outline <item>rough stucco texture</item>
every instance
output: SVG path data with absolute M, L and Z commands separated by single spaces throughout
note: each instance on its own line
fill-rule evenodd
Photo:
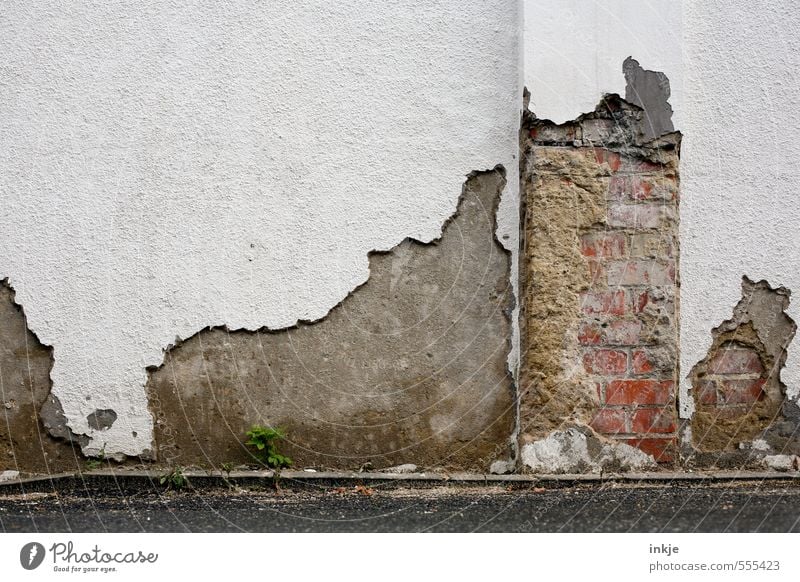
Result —
M 500 170 L 475 175 L 468 180 L 456 214 L 445 226 L 441 239 L 426 245 L 408 239 L 387 253 L 375 253 L 370 256 L 370 279 L 320 321 L 279 332 L 206 329 L 168 352 L 164 365 L 152 373 L 147 389 L 156 421 L 157 458 L 161 464 L 215 467 L 227 462 L 254 463 L 244 444 L 246 431 L 255 423 L 283 427 L 290 436 L 284 448 L 299 466 L 356 469 L 369 462 L 375 469 L 410 462 L 425 467 L 457 468 L 486 472 L 494 461 L 509 461 L 516 409 L 513 380 L 507 369 L 513 302 L 509 281 L 511 256 L 495 240 L 495 212 L 505 180 Z
M 531 93 L 531 108 L 539 118 L 561 123 L 571 120 L 594 108 L 601 95 L 608 93 L 625 94 L 626 82 L 621 73 L 621 64 L 629 56 L 636 58 L 644 68 L 665 73 L 670 80 L 675 127 L 682 131 L 684 122 L 683 97 L 683 28 L 696 24 L 683 16 L 683 0 L 557 0 L 523 0 L 525 20 L 524 49 L 524 84 Z
M 686 394 L 691 385 L 687 374 L 706 356 L 713 343 L 712 329 L 731 317 L 731 311 L 742 298 L 742 278 L 766 282 L 772 288 L 784 287 L 794 294 L 785 314 L 796 322 L 800 320 L 800 302 L 796 299 L 800 284 L 800 240 L 797 227 L 800 222 L 800 199 L 797 195 L 797 185 L 800 181 L 800 144 L 795 137 L 800 129 L 800 86 L 796 72 L 800 67 L 800 13 L 793 2 L 776 2 L 761 6 L 739 0 L 732 2 L 686 2 L 686 22 L 693 22 L 686 35 L 687 126 L 681 128 L 686 135 L 683 153 L 682 262 L 681 333 L 682 415 L 688 417 L 694 409 L 694 400 Z M 786 366 L 781 375 L 787 397 L 796 403 L 800 394 L 800 357 L 796 337 L 788 347 Z
M 475 3 L 406 1 L 376 4 L 311 0 L 289 4 L 221 2 L 198 4 L 122 1 L 54 6 L 46 2 L 5 2 L 0 23 L 0 222 L 0 277 L 8 277 L 33 331 L 45 345 L 53 347 L 52 391 L 62 405 L 70 430 L 91 437 L 83 452 L 138 455 L 152 447 L 153 426 L 145 395 L 146 367 L 162 364 L 166 347 L 211 325 L 237 329 L 278 329 L 322 318 L 369 275 L 367 253 L 389 249 L 407 237 L 428 242 L 439 235 L 443 222 L 452 214 L 467 173 L 501 164 L 516 173 L 516 132 L 519 121 L 518 3 L 512 0 Z M 511 174 L 498 217 L 499 238 L 508 249 L 517 249 L 517 178 Z M 87 419 L 96 411 L 113 411 L 117 418 L 109 428 Z

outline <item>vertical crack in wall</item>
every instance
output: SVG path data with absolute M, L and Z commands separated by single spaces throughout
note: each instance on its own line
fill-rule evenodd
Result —
M 521 136 L 522 247 L 520 265 L 522 353 L 520 375 L 520 438 L 523 464 L 530 470 L 563 472 L 642 467 L 652 462 L 648 455 L 664 463 L 675 460 L 677 355 L 678 166 L 680 133 L 669 133 L 652 140 L 647 111 L 615 95 L 606 95 L 594 111 L 560 126 L 529 114 L 524 118 Z
M 213 466 L 228 462 L 254 463 L 244 444 L 246 431 L 255 423 L 284 427 L 290 436 L 286 449 L 298 465 L 353 469 L 370 462 L 375 468 L 412 462 L 420 466 L 482 471 L 507 469 L 513 453 L 510 438 L 514 431 L 515 385 L 507 363 L 511 342 L 511 318 L 514 302 L 510 281 L 511 256 L 496 239 L 496 211 L 505 182 L 505 172 L 499 167 L 492 171 L 472 173 L 467 179 L 455 214 L 444 224 L 441 238 L 428 245 L 408 239 L 390 251 L 370 253 L 370 278 L 320 320 L 283 330 L 234 331 L 218 328 L 205 330 L 167 350 L 163 365 L 151 370 L 147 390 L 154 419 L 159 461 L 170 464 Z
M 36 473 L 48 473 L 78 469 L 81 447 L 70 445 L 75 439 L 68 427 L 62 413 L 60 417 L 53 416 L 51 427 L 40 421 L 39 409 L 51 402 L 53 411 L 60 410 L 60 406 L 50 394 L 50 373 L 53 363 L 52 348 L 42 344 L 28 328 L 22 307 L 15 303 L 15 294 L 8 281 L 4 278 L 0 283 L 0 412 L 0 470 L 11 470 Z M 53 436 L 63 437 L 67 442 L 56 440 Z M 52 429 L 49 434 L 46 428 Z
M 742 281 L 742 298 L 734 308 L 732 317 L 712 330 L 712 344 L 705 358 L 694 366 L 690 374 L 695 412 L 688 424 L 691 428 L 691 438 L 686 453 L 691 463 L 738 468 L 760 462 L 769 453 L 780 455 L 800 455 L 800 411 L 796 402 L 786 397 L 786 388 L 781 379 L 781 371 L 785 364 L 788 346 L 796 334 L 797 325 L 786 313 L 790 300 L 791 291 L 784 287 L 772 288 L 767 281 L 754 282 L 745 276 Z

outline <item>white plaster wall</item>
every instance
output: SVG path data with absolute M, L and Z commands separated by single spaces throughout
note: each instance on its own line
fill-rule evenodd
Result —
M 800 84 L 797 73 L 800 69 L 800 12 L 791 0 L 755 4 L 749 0 L 657 1 L 617 0 L 568 0 L 561 2 L 525 0 L 525 85 L 532 91 L 531 108 L 538 116 L 561 122 L 593 109 L 601 94 L 610 90 L 624 95 L 625 81 L 621 71 L 622 60 L 630 54 L 646 69 L 665 71 L 671 82 L 675 127 L 684 134 L 681 159 L 681 366 L 683 378 L 681 389 L 682 417 L 692 413 L 685 376 L 711 346 L 711 329 L 731 316 L 733 307 L 741 297 L 741 276 L 768 280 L 773 286 L 784 285 L 800 295 L 800 197 L 797 192 L 800 181 Z M 800 394 L 800 357 L 795 339 L 782 377 L 792 398 Z M 795 298 L 788 314 L 800 322 L 800 299 Z
M 390 248 L 408 236 L 426 242 L 438 236 L 443 222 L 453 212 L 467 173 L 504 164 L 509 177 L 497 230 L 510 249 L 517 246 L 517 133 L 519 121 L 519 3 L 515 0 L 477 2 L 405 0 L 376 3 L 316 0 L 287 3 L 113 1 L 98 3 L 11 0 L 3 3 L 0 37 L 0 277 L 9 277 L 31 328 L 45 344 L 54 346 L 53 390 L 63 404 L 71 429 L 94 438 L 86 452 L 137 454 L 151 447 L 152 423 L 144 393 L 145 367 L 161 364 L 165 347 L 208 326 L 283 328 L 301 320 L 318 320 L 368 277 L 367 251 Z M 99 434 L 88 427 L 86 416 L 97 408 L 112 408 L 120 416 L 112 428 Z
M 686 104 L 681 179 L 682 370 L 684 377 L 695 363 L 704 357 L 711 344 L 711 328 L 730 317 L 734 306 L 741 297 L 741 279 L 744 274 L 754 280 L 766 279 L 773 286 L 784 285 L 795 293 L 788 314 L 800 323 L 800 142 L 796 139 L 800 131 L 800 35 L 800 12 L 795 1 L 785 0 L 759 4 L 742 0 L 685 2 L 685 70 Z M 796 398 L 800 390 L 798 340 L 794 339 L 782 377 L 789 395 Z M 684 398 L 688 406 L 681 411 L 685 416 L 691 412 L 691 402 Z
M 626 84 L 622 71 L 622 62 L 632 55 L 644 69 L 665 72 L 670 80 L 675 127 L 680 128 L 683 122 L 682 0 L 523 0 L 525 17 L 524 34 L 524 82 L 531 94 L 530 109 L 540 118 L 561 123 L 593 110 L 604 93 L 617 93 L 624 97 Z

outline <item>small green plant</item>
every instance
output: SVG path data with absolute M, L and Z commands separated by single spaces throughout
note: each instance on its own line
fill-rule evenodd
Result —
M 278 450 L 278 442 L 286 438 L 285 432 L 279 428 L 271 428 L 258 425 L 254 425 L 246 434 L 249 439 L 245 444 L 255 448 L 255 455 L 266 466 L 276 470 L 291 466 L 292 460 L 287 456 L 280 454 Z
M 85 463 L 87 470 L 91 471 L 100 468 L 105 460 L 105 444 L 102 449 L 98 452 L 97 458 L 88 459 Z
M 168 473 L 160 477 L 160 484 L 178 490 L 182 489 L 188 482 L 187 478 L 183 473 L 183 469 L 179 466 L 177 466 Z
M 86 469 L 90 471 L 96 470 L 97 469 L 101 467 L 103 461 L 100 459 L 90 459 L 86 461 Z
M 222 463 L 220 466 L 223 472 L 226 473 L 227 477 L 230 478 L 230 474 L 232 471 L 234 467 L 234 463 L 230 462 L 225 462 L 227 463 Z

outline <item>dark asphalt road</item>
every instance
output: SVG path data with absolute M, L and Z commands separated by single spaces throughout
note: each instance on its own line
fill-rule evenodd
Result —
M 796 482 L 772 482 L 739 484 L 677 484 L 634 486 L 617 484 L 587 485 L 548 489 L 526 486 L 511 490 L 501 487 L 404 487 L 375 485 L 358 489 L 352 484 L 322 487 L 285 483 L 281 494 L 265 489 L 209 489 L 166 492 L 158 488 L 77 487 L 57 493 L 40 488 L 38 492 L 0 491 L 0 530 L 7 532 L 241 532 L 575 532 L 800 532 L 800 485 Z

